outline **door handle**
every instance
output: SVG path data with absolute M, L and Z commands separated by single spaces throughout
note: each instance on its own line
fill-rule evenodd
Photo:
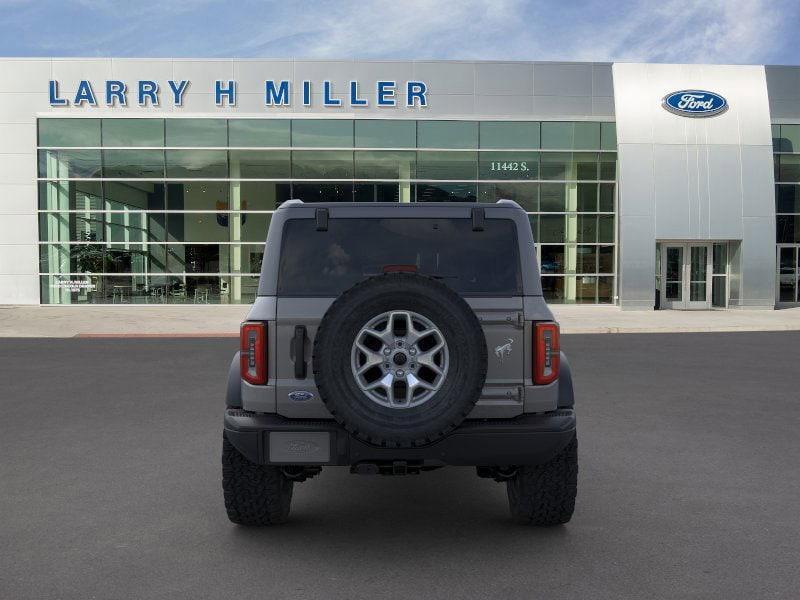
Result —
M 305 347 L 306 341 L 306 326 L 295 326 L 293 345 L 294 347 L 294 376 L 298 379 L 306 379 L 306 374 Z

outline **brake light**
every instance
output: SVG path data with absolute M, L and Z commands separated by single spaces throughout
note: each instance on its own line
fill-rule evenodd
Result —
M 266 322 L 246 322 L 241 325 L 240 334 L 240 370 L 242 379 L 250 384 L 261 385 L 267 383 L 267 335 Z
M 534 354 L 533 379 L 535 384 L 550 384 L 559 377 L 560 355 L 559 327 L 557 323 L 549 322 L 543 322 L 534 324 Z

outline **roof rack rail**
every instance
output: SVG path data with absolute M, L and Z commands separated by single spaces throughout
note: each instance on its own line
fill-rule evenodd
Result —
M 297 205 L 304 204 L 303 200 L 297 199 L 290 199 L 280 204 L 278 208 L 279 210 L 285 207 L 295 206 Z
M 522 208 L 516 201 L 508 199 L 498 199 L 495 204 L 498 204 L 516 207 L 521 209 Z

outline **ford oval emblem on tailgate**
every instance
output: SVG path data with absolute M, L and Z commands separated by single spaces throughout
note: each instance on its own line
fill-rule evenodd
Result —
M 293 401 L 307 401 L 313 398 L 313 393 L 303 390 L 291 391 L 293 392 L 288 393 L 288 398 Z

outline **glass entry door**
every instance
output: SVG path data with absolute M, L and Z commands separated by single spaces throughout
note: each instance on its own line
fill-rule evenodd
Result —
M 663 283 L 661 307 L 667 309 L 711 309 L 711 291 L 712 265 L 710 260 L 711 254 L 711 244 L 703 243 L 662 243 L 662 270 L 661 279 Z

